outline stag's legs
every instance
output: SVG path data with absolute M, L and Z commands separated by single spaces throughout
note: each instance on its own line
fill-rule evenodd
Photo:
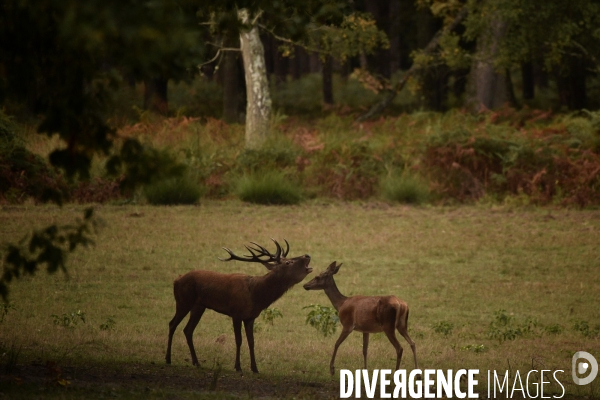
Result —
M 338 348 L 343 341 L 347 338 L 352 331 L 352 329 L 346 330 L 348 329 L 344 329 L 336 342 L 330 363 L 330 371 L 331 375 L 335 375 L 335 369 L 334 364 L 336 355 Z
M 176 312 L 174 317 L 169 323 L 169 330 L 168 343 L 166 355 L 165 359 L 167 364 L 171 364 L 171 355 L 172 339 L 177 327 L 190 310 L 189 308 L 181 306 L 181 304 L 176 304 Z
M 407 322 L 408 316 L 407 314 L 406 319 L 402 319 L 398 322 L 398 326 L 397 327 L 398 331 L 407 341 L 411 347 L 413 354 L 415 366 L 415 369 L 418 369 L 418 366 L 416 352 L 416 345 L 414 341 L 412 340 L 408 334 L 407 329 Z
M 390 342 L 391 342 L 395 349 L 397 354 L 396 370 L 398 370 L 400 365 L 403 352 L 403 349 L 396 337 L 395 334 L 395 330 L 393 325 L 389 326 L 389 325 L 385 326 L 384 327 L 384 331 Z
M 241 332 L 242 320 L 237 319 L 233 319 L 233 326 L 235 338 L 236 346 L 235 370 L 241 372 L 240 355 L 240 350 L 242 342 L 242 336 Z
M 194 347 L 193 342 L 193 333 L 201 318 L 206 309 L 207 308 L 199 304 L 195 304 L 192 308 L 190 314 L 190 318 L 183 331 L 186 338 L 191 355 L 192 359 L 192 364 L 195 366 L 199 366 L 199 364 Z
M 363 334 L 363 347 L 364 365 L 364 369 L 367 369 L 367 358 L 369 339 L 369 333 L 365 332 Z
M 254 340 L 253 333 L 254 319 L 244 320 L 244 325 L 246 336 L 248 343 L 249 350 L 251 362 L 251 369 L 254 373 L 258 373 L 255 357 L 254 348 Z

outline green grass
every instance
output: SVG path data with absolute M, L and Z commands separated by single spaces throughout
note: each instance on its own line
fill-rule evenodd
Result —
M 202 368 L 192 368 L 181 324 L 174 337 L 172 366 L 164 365 L 168 323 L 174 313 L 172 282 L 179 275 L 198 268 L 230 273 L 263 274 L 267 271 L 260 265 L 218 261 L 224 256 L 223 245 L 241 253 L 249 240 L 269 246 L 269 237 L 290 242 L 292 255 L 311 254 L 314 271 L 307 279 L 322 271 L 333 259 L 345 264 L 335 278 L 343 295 L 397 295 L 410 305 L 409 333 L 416 342 L 420 367 L 441 369 L 480 368 L 480 392 L 485 392 L 485 370 L 515 370 L 564 369 L 561 378 L 569 396 L 598 396 L 598 381 L 587 387 L 574 386 L 570 378 L 572 353 L 583 349 L 600 358 L 600 341 L 595 332 L 600 316 L 598 297 L 600 286 L 598 247 L 600 211 L 464 207 L 437 207 L 415 208 L 374 203 L 343 203 L 314 200 L 295 207 L 263 207 L 235 201 L 207 201 L 195 207 L 103 206 L 97 211 L 106 224 L 93 249 L 77 251 L 68 261 L 69 276 L 37 274 L 11 283 L 11 305 L 0 325 L 0 392 L 9 398 L 156 398 L 191 397 L 197 392 L 207 394 L 214 381 L 221 396 L 331 398 L 339 395 L 339 376 L 329 377 L 329 359 L 338 333 L 325 338 L 305 322 L 308 311 L 302 308 L 312 304 L 331 306 L 322 291 L 304 291 L 299 284 L 272 305 L 284 315 L 255 334 L 258 376 L 251 375 L 245 338 L 242 350 L 243 377 L 233 371 L 235 349 L 231 319 L 207 310 L 195 332 L 195 344 Z M 54 223 L 67 223 L 80 216 L 83 206 L 3 206 L 0 210 L 0 242 L 16 242 L 31 229 Z M 339 349 L 335 367 L 354 370 L 362 367 L 362 335 L 354 332 Z M 384 335 L 371 335 L 369 369 L 394 367 L 395 352 Z M 519 335 L 502 341 L 490 336 L 490 327 L 519 329 Z M 55 316 L 74 315 L 80 310 L 86 318 L 69 328 L 55 323 Z M 58 382 L 58 377 L 49 373 L 48 360 L 62 368 L 60 378 L 69 382 L 65 389 Z M 405 353 L 401 368 L 413 369 L 409 345 L 400 337 Z M 11 355 L 18 358 L 11 374 L 3 373 Z M 530 319 L 538 324 L 530 329 L 520 329 Z M 102 329 L 111 318 L 111 329 Z

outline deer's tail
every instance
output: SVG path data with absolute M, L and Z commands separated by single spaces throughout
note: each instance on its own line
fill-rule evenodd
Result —
M 401 330 L 402 327 L 407 327 L 409 312 L 409 310 L 407 304 L 403 302 L 399 302 L 401 303 L 397 305 L 396 312 L 396 316 L 395 325 L 397 329 Z

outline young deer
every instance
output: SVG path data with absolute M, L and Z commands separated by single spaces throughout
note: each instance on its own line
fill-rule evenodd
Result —
M 224 248 L 229 254 L 229 258 L 221 261 L 236 260 L 246 262 L 261 262 L 269 271 L 265 276 L 250 276 L 243 274 L 224 274 L 210 271 L 196 270 L 179 277 L 174 282 L 174 294 L 176 302 L 176 312 L 169 324 L 168 345 L 166 355 L 166 363 L 171 364 L 171 348 L 173 335 L 178 325 L 186 315 L 190 313 L 189 321 L 183 330 L 190 350 L 193 365 L 199 365 L 193 343 L 193 332 L 207 308 L 232 317 L 236 344 L 236 354 L 235 369 L 241 372 L 240 359 L 240 349 L 242 341 L 241 327 L 243 321 L 249 348 L 252 372 L 258 373 L 254 351 L 253 324 L 260 313 L 279 298 L 294 285 L 302 281 L 313 270 L 308 266 L 311 259 L 308 254 L 293 258 L 286 258 L 289 251 L 289 245 L 286 240 L 287 249 L 283 251 L 280 245 L 272 239 L 277 249 L 275 254 L 271 254 L 267 249 L 255 243 L 256 248 L 245 246 L 252 255 L 242 257 L 236 256 L 229 248 Z
M 304 285 L 304 290 L 324 290 L 332 304 L 337 311 L 343 328 L 340 336 L 336 342 L 330 364 L 330 372 L 333 376 L 335 371 L 334 362 L 338 348 L 353 330 L 363 332 L 363 346 L 364 368 L 367 369 L 367 354 L 369 338 L 369 333 L 375 333 L 384 332 L 396 350 L 397 355 L 396 370 L 400 367 L 403 350 L 395 335 L 396 328 L 410 345 L 414 356 L 415 368 L 418 368 L 416 353 L 416 345 L 409 336 L 407 330 L 407 323 L 409 311 L 406 303 L 394 296 L 357 296 L 347 297 L 342 295 L 337 287 L 333 277 L 339 270 L 342 264 L 336 265 L 335 260 L 325 271 Z

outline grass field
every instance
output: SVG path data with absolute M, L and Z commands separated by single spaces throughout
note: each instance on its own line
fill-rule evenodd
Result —
M 480 369 L 480 393 L 486 390 L 484 379 L 487 369 L 525 373 L 533 369 L 564 370 L 561 379 L 568 396 L 598 397 L 600 379 L 587 386 L 574 386 L 571 377 L 571 356 L 582 349 L 600 358 L 600 252 L 600 211 L 472 206 L 414 208 L 375 202 L 351 203 L 316 200 L 299 206 L 281 207 L 252 206 L 235 201 L 207 201 L 193 207 L 97 206 L 97 214 L 105 221 L 94 248 L 78 251 L 69 258 L 69 279 L 61 273 L 49 276 L 44 271 L 11 284 L 10 305 L 0 325 L 0 398 L 152 398 L 255 397 L 338 398 L 339 374 L 332 378 L 327 369 L 337 333 L 327 339 L 305 323 L 308 304 L 330 305 L 323 292 L 304 291 L 300 283 L 273 305 L 284 314 L 271 326 L 263 320 L 255 337 L 259 375 L 251 374 L 245 337 L 242 352 L 243 376 L 233 371 L 235 347 L 230 319 L 208 310 L 195 331 L 195 343 L 202 368 L 192 368 L 181 325 L 175 335 L 172 366 L 163 364 L 169 322 L 174 313 L 172 282 L 179 275 L 194 269 L 265 274 L 263 266 L 217 260 L 227 254 L 220 247 L 227 246 L 240 255 L 249 240 L 268 245 L 271 238 L 290 241 L 292 256 L 310 253 L 314 270 L 305 283 L 334 260 L 345 263 L 336 278 L 342 294 L 397 295 L 410 305 L 409 333 L 415 341 L 421 369 Z M 32 229 L 55 223 L 68 223 L 81 216 L 84 206 L 22 206 L 0 207 L 0 242 L 16 242 Z M 368 368 L 393 368 L 396 354 L 384 335 L 371 335 Z M 340 348 L 335 367 L 353 370 L 362 368 L 362 335 L 354 332 Z M 413 369 L 409 346 L 401 339 L 405 352 L 400 368 Z M 560 395 L 560 387 L 554 383 L 549 389 Z

